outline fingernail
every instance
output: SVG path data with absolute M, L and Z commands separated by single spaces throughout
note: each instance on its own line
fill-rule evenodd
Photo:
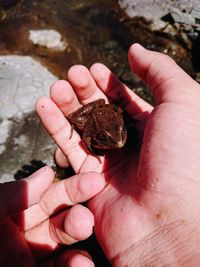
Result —
M 92 257 L 91 256 L 87 251 L 81 250 L 80 249 L 79 253 L 84 256 L 91 260 L 92 262 Z
M 144 46 L 143 46 L 139 43 L 134 43 L 133 45 L 134 47 L 138 47 L 140 49 L 145 49 Z
M 40 175 L 43 173 L 45 173 L 47 169 L 47 166 L 45 166 L 41 168 L 32 174 L 29 178 L 30 179 Z

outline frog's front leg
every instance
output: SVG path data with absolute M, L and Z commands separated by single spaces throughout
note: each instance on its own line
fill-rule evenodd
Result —
M 88 153 L 97 158 L 100 164 L 102 163 L 102 162 L 99 156 L 94 153 L 92 149 L 91 142 L 91 137 L 87 136 L 86 136 L 84 137 L 83 137 L 82 141 L 85 149 Z
M 67 118 L 71 125 L 70 137 L 68 138 L 70 139 L 72 138 L 74 127 L 77 130 L 82 132 L 86 121 L 87 121 L 89 114 L 85 114 L 83 115 L 79 114 L 79 110 L 77 111 L 75 111 L 75 112 L 68 115 Z

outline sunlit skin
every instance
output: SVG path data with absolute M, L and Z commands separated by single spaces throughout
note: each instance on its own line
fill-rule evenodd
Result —
M 193 80 L 167 56 L 147 50 L 135 43 L 129 50 L 128 57 L 131 69 L 150 87 L 155 99 L 155 109 L 150 105 L 137 96 L 117 79 L 104 64 L 94 64 L 89 70 L 83 66 L 77 65 L 68 70 L 67 81 L 59 81 L 53 84 L 50 91 L 50 97 L 41 97 L 36 104 L 36 110 L 41 120 L 60 148 L 56 153 L 57 163 L 64 166 L 69 162 L 77 173 L 83 173 L 93 171 L 100 173 L 107 183 L 104 189 L 95 197 L 88 201 L 88 205 L 95 218 L 95 232 L 99 242 L 112 265 L 117 267 L 132 266 L 198 266 L 200 259 L 200 232 L 199 228 L 200 196 L 200 85 Z M 103 97 L 107 101 L 117 101 L 133 118 L 137 118 L 138 122 L 137 127 L 142 139 L 142 145 L 139 153 L 131 148 L 129 152 L 122 149 L 119 153 L 112 153 L 106 158 L 102 157 L 100 162 L 84 150 L 79 135 L 75 132 L 69 140 L 71 127 L 65 116 L 82 105 Z

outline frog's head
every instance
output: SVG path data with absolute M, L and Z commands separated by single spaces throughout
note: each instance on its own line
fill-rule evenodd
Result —
M 124 125 L 112 125 L 111 123 L 110 127 L 107 127 L 107 128 L 97 132 L 91 138 L 91 145 L 96 148 L 101 149 L 107 149 L 122 148 L 126 142 L 127 138 L 127 131 Z

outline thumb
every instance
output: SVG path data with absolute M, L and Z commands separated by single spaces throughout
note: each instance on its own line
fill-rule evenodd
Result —
M 28 178 L 18 181 L 8 182 L 0 185 L 0 225 L 6 220 L 8 216 L 13 215 L 18 212 L 24 210 L 33 205 L 39 202 L 44 194 L 51 185 L 54 177 L 54 173 L 52 169 L 46 166 L 42 168 L 33 174 Z
M 149 87 L 154 95 L 156 104 L 165 103 L 171 103 L 175 102 L 186 103 L 194 104 L 195 103 L 199 105 L 198 100 L 200 96 L 200 85 L 196 82 L 177 65 L 172 58 L 164 54 L 148 50 L 136 43 L 131 46 L 128 53 L 129 63 L 132 69 Z

